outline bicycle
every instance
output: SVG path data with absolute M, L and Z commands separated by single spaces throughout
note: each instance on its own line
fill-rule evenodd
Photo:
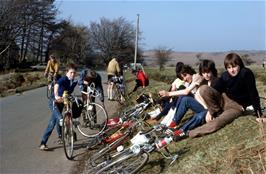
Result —
M 75 133 L 73 127 L 74 123 L 73 125 L 72 106 L 73 102 L 76 102 L 77 106 L 79 106 L 79 104 L 77 100 L 77 98 L 75 98 L 71 95 L 68 95 L 66 90 L 63 94 L 64 103 L 64 107 L 62 129 L 62 136 L 64 151 L 66 156 L 69 160 L 73 159 L 74 143 L 74 135 Z
M 125 101 L 125 86 L 123 78 L 123 76 L 116 76 L 112 77 L 112 82 L 114 83 L 113 88 L 113 92 L 114 100 L 120 103 L 121 104 L 123 104 Z
M 137 129 L 143 130 L 148 127 L 152 127 L 149 123 L 145 122 L 146 116 L 147 115 L 143 114 L 146 109 L 153 103 L 153 99 L 145 97 L 147 98 L 142 102 L 131 108 L 125 112 L 123 114 L 117 123 L 118 124 L 112 124 L 108 130 L 107 128 L 106 133 L 105 133 L 100 136 L 96 138 L 97 143 L 94 143 L 98 145 L 101 143 L 106 145 L 106 146 L 95 153 L 90 157 L 90 161 L 92 166 L 96 166 L 96 164 L 104 158 L 106 154 L 113 150 L 131 137 Z
M 48 83 L 46 93 L 48 95 L 46 95 L 49 100 L 53 95 L 55 82 L 56 79 L 55 78 L 53 75 L 54 74 L 49 73 L 47 77 L 48 81 Z
M 107 124 L 108 116 L 106 111 L 104 107 L 101 105 L 97 103 L 93 102 L 91 102 L 91 98 L 93 97 L 97 97 L 101 94 L 95 89 L 95 85 L 96 84 L 92 83 L 88 86 L 87 87 L 87 91 L 81 91 L 83 92 L 81 93 L 86 95 L 86 101 L 85 101 L 83 110 L 81 114 L 82 115 L 77 122 L 74 122 L 77 124 L 75 124 L 81 134 L 86 137 L 91 138 L 96 136 L 102 133 L 105 129 Z
M 125 149 L 121 146 L 117 148 L 118 150 L 117 152 L 109 155 L 106 160 L 99 164 L 88 172 L 91 173 L 101 174 L 108 173 L 127 173 L 131 174 L 136 173 L 148 162 L 149 156 L 153 151 L 160 153 L 163 157 L 167 159 L 171 159 L 170 165 L 174 163 L 178 157 L 178 154 L 173 154 L 168 150 L 166 145 L 170 142 L 161 145 L 159 139 L 162 134 L 171 141 L 172 139 L 172 135 L 164 135 L 164 133 L 168 128 L 160 124 L 155 126 L 151 129 L 145 132 L 140 132 L 131 139 L 131 146 Z M 165 152 L 161 151 L 163 148 Z

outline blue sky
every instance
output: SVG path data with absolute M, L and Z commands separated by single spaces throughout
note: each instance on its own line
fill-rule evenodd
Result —
M 175 0 L 165 1 L 148 1 L 150 0 L 142 1 L 138 0 L 132 1 L 125 0 L 121 1 L 114 1 L 108 0 L 104 1 L 88 0 L 77 1 L 71 0 L 57 0 L 56 3 L 60 12 L 59 19 L 71 19 L 73 23 L 89 26 L 90 22 L 97 22 L 102 17 L 112 20 L 122 16 L 134 25 L 136 25 L 137 18 L 137 14 L 140 14 L 140 28 L 142 40 L 139 42 L 139 46 L 146 50 L 161 47 L 171 48 L 176 51 L 210 51 L 251 50 L 266 50 L 265 11 L 266 5 L 265 1 L 213 1 L 179 1 Z

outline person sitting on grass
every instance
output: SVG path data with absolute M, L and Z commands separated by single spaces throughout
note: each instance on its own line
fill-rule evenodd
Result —
M 174 116 L 170 117 L 169 116 L 170 120 L 162 120 L 162 123 L 165 124 L 171 128 L 175 128 L 180 122 L 185 115 L 189 108 L 194 112 L 194 115 L 179 129 L 174 132 L 177 141 L 179 137 L 180 138 L 185 138 L 190 130 L 204 123 L 205 121 L 206 115 L 208 115 L 208 109 L 201 100 L 198 96 L 199 90 L 195 91 L 195 98 L 189 94 L 192 90 L 197 88 L 205 83 L 209 85 L 215 85 L 217 77 L 217 72 L 214 61 L 206 60 L 201 61 L 199 68 L 199 74 L 193 75 L 189 73 L 188 68 L 184 67 L 184 69 L 180 72 L 184 80 L 191 84 L 187 88 L 182 90 L 171 92 L 160 91 L 160 95 L 165 96 L 179 96 L 178 100 L 175 107 L 175 111 L 170 114 Z M 193 80 L 193 76 L 198 77 Z
M 136 75 L 136 79 L 135 81 L 136 83 L 134 89 L 133 88 L 132 92 L 129 93 L 129 95 L 136 91 L 139 87 L 145 88 L 145 87 L 149 85 L 149 80 L 147 76 L 144 72 L 142 68 L 143 67 L 136 67 L 136 70 L 132 70 L 132 74 L 135 74 Z
M 157 121 L 159 120 L 168 113 L 171 108 L 175 106 L 177 99 L 177 97 L 162 97 L 157 100 L 156 99 L 156 103 L 160 105 L 160 108 L 158 108 L 155 110 L 148 113 L 150 115 L 151 119 L 156 119 Z M 171 87 L 169 90 L 170 91 L 174 91 L 186 88 L 189 84 L 184 82 L 182 79 L 180 72 L 185 63 L 182 62 L 178 62 L 177 61 L 175 70 L 176 76 L 177 78 L 172 82 Z
M 252 105 L 254 109 L 254 114 L 258 117 L 262 116 L 260 104 L 260 100 L 256 86 L 255 76 L 251 70 L 245 67 L 241 58 L 238 54 L 234 53 L 229 53 L 225 58 L 224 62 L 224 66 L 226 70 L 221 76 L 216 84 L 212 88 L 205 85 L 200 88 L 200 95 L 203 99 L 205 103 L 208 107 L 210 111 L 214 111 L 209 114 L 207 120 L 208 123 L 189 131 L 189 137 L 195 137 L 215 132 L 226 125 L 230 123 L 239 116 L 240 116 L 247 106 Z M 262 119 L 258 119 L 259 121 Z

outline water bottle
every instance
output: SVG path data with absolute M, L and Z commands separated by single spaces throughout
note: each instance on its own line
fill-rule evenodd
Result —
M 171 137 L 165 137 L 164 139 L 160 140 L 156 143 L 156 147 L 159 149 L 164 147 L 168 145 L 169 143 L 173 141 L 173 138 Z

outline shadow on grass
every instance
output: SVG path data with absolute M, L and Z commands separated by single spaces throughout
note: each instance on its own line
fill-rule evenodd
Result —
M 151 158 L 148 162 L 140 172 L 140 173 L 144 174 L 147 173 L 157 174 L 164 173 L 170 165 L 170 164 L 172 161 L 171 159 L 167 159 L 162 156 L 161 153 L 157 152 L 159 153 L 153 153 Z M 173 155 L 177 154 L 178 156 L 178 158 L 174 161 L 172 165 L 174 165 L 179 162 L 178 161 L 182 159 L 182 155 L 183 156 L 190 151 L 190 149 L 189 147 L 185 147 L 185 148 L 170 153 Z

